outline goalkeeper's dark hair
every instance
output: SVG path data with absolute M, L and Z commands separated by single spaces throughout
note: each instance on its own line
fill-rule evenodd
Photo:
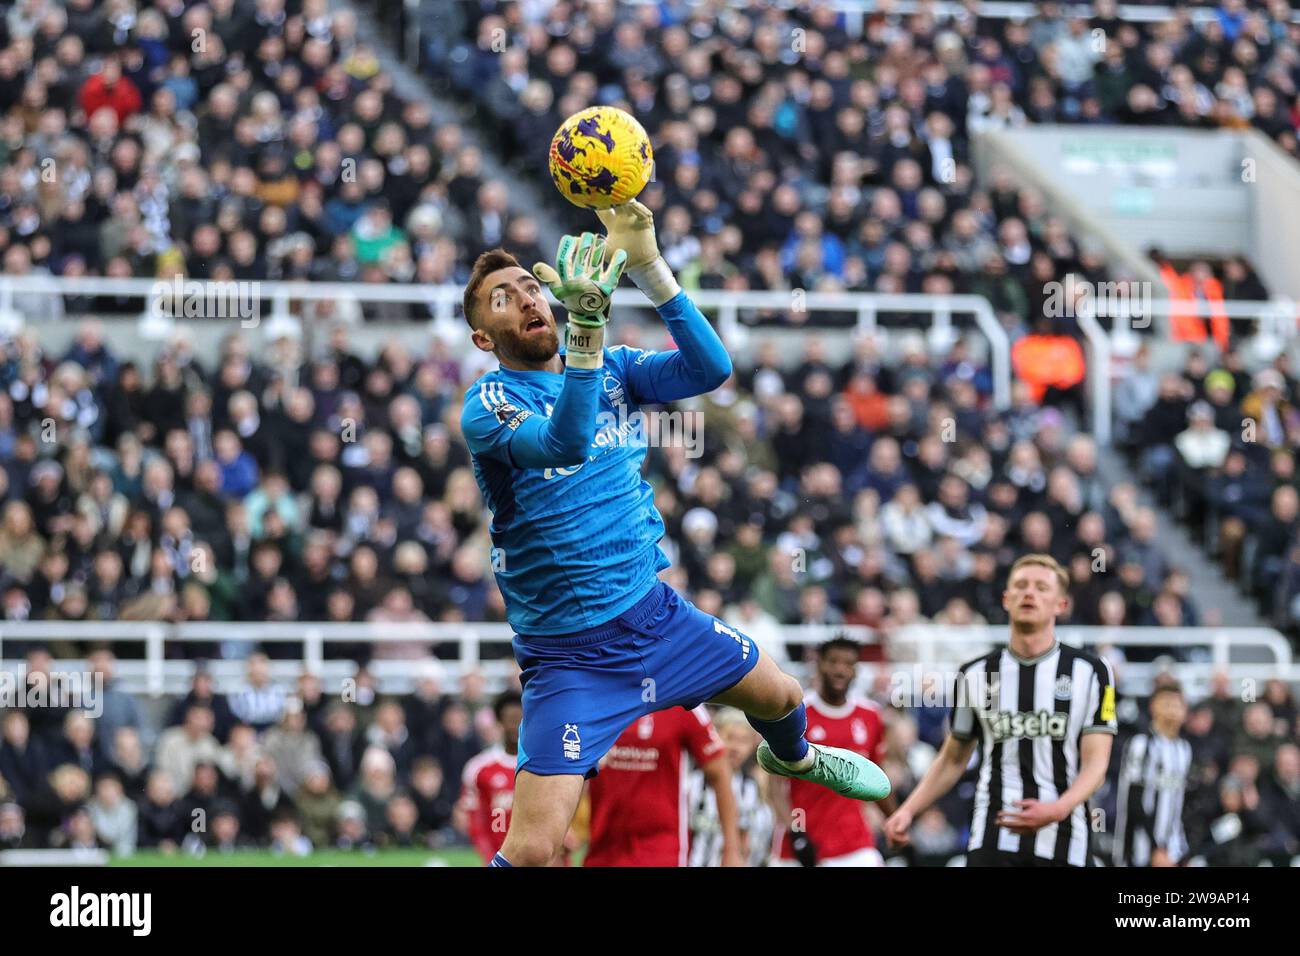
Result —
M 522 707 L 522 698 L 519 693 L 511 690 L 507 690 L 499 695 L 494 701 L 493 706 L 493 712 L 498 722 L 501 722 L 505 709 L 510 706 L 517 706 Z
M 851 650 L 856 658 L 860 657 L 862 647 L 860 643 L 842 634 L 839 634 L 817 646 L 817 655 L 819 660 L 824 660 L 833 650 Z
M 522 267 L 515 257 L 504 249 L 499 247 L 484 252 L 478 256 L 473 265 L 470 276 L 464 292 L 462 305 L 464 316 L 471 329 L 477 329 L 477 296 L 484 279 L 494 271 L 511 267 Z

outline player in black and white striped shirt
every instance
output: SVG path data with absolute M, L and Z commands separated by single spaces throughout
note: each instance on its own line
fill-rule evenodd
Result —
M 1126 745 L 1121 763 L 1117 801 L 1117 815 L 1113 853 L 1115 864 L 1121 866 L 1166 866 L 1179 864 L 1189 852 L 1182 819 L 1184 800 L 1192 759 L 1191 744 L 1180 736 L 1187 710 L 1181 689 L 1172 683 L 1155 687 L 1149 702 L 1151 721 L 1150 733 L 1136 734 Z
M 910 796 L 885 824 L 890 843 L 904 845 L 913 820 L 956 784 L 965 771 L 977 742 L 981 757 L 968 849 L 968 865 L 1021 866 L 1086 866 L 1092 864 L 1087 800 L 1104 781 L 1116 729 L 1114 687 L 1109 666 L 1097 656 L 1057 643 L 1054 621 L 1068 606 L 1068 578 L 1065 569 L 1049 555 L 1033 554 L 1021 557 L 1011 568 L 1002 603 L 1010 618 L 1010 643 L 963 665 L 958 675 L 949 735 L 938 756 Z
M 742 711 L 732 708 L 724 708 L 714 715 L 714 724 L 725 745 L 736 801 L 737 824 L 746 866 L 763 866 L 771 849 L 774 825 L 771 810 L 756 778 L 746 771 L 761 738 L 749 724 Z M 724 839 L 715 794 L 707 782 L 703 771 L 698 769 L 690 773 L 688 799 L 691 834 L 688 866 L 693 867 L 721 867 Z

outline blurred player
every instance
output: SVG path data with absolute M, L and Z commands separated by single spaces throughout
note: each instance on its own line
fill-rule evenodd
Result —
M 772 815 L 761 781 L 748 770 L 760 738 L 740 711 L 734 708 L 722 708 L 714 718 L 715 728 L 722 739 L 736 806 L 741 855 L 746 865 L 753 867 L 764 866 L 771 849 Z M 688 801 L 691 835 L 688 865 L 692 867 L 717 867 L 723 865 L 726 830 L 714 791 L 704 771 L 697 769 L 691 773 L 688 783 Z
M 856 866 L 882 866 L 883 859 L 876 844 L 862 804 L 800 780 L 775 782 L 776 802 L 788 824 L 778 851 L 777 865 Z M 855 641 L 840 637 L 823 643 L 818 648 L 813 692 L 805 699 L 808 715 L 808 738 L 815 743 L 851 749 L 879 764 L 884 760 L 884 728 L 879 712 L 874 704 L 851 693 L 861 649 Z M 886 814 L 892 810 L 892 797 L 881 802 Z
M 462 775 L 462 786 L 458 809 L 463 816 L 468 837 L 487 865 L 504 843 L 512 811 L 522 705 L 519 694 L 507 691 L 494 701 L 494 713 L 501 731 L 501 741 L 482 751 L 467 762 Z
M 503 249 L 486 252 L 476 260 L 463 299 L 474 346 L 497 357 L 500 365 L 467 389 L 461 422 L 481 492 L 492 513 L 493 567 L 514 632 L 514 652 L 522 669 L 523 711 L 514 808 L 508 838 L 492 865 L 547 865 L 559 852 L 582 795 L 584 781 L 627 726 L 649 712 L 711 701 L 741 708 L 764 738 L 757 759 L 769 772 L 814 781 L 861 800 L 880 799 L 890 788 L 883 771 L 855 752 L 808 744 L 801 688 L 744 634 L 701 611 L 656 577 L 670 565 L 657 543 L 665 529 L 641 470 L 647 451 L 641 406 L 677 401 L 716 389 L 730 377 L 733 366 L 720 338 L 680 287 L 658 250 L 650 210 L 635 202 L 599 213 L 609 237 L 564 237 L 554 268 L 539 262 L 531 274 Z M 677 348 L 663 353 L 603 346 L 611 299 L 624 266 L 668 326 Z M 563 353 L 541 283 L 569 310 Z
M 1192 760 L 1191 744 L 1180 736 L 1187 710 L 1181 689 L 1172 683 L 1156 686 L 1149 700 L 1151 719 L 1150 732 L 1132 736 L 1124 749 L 1118 785 L 1117 810 L 1113 855 L 1116 866 L 1169 866 L 1179 864 L 1188 853 L 1188 843 L 1183 824 L 1183 806 Z
M 687 757 L 699 767 L 717 800 L 723 835 L 722 865 L 741 866 L 743 862 L 737 826 L 736 806 L 730 783 L 730 771 L 723 744 L 704 706 L 688 711 L 678 707 L 641 716 L 621 734 L 600 765 L 601 773 L 587 784 L 590 807 L 590 837 L 584 866 L 646 866 L 671 867 L 686 866 L 689 838 L 686 790 L 688 776 Z
M 978 742 L 981 746 L 981 761 L 971 822 L 967 861 L 971 866 L 1093 866 L 1086 802 L 1104 780 L 1116 729 L 1114 687 L 1109 665 L 1096 656 L 1056 642 L 1055 619 L 1068 607 L 1068 575 L 1061 565 L 1049 555 L 1031 554 L 1019 558 L 1011 568 L 1001 604 L 1010 617 L 1010 642 L 960 667 L 949 735 L 919 784 L 886 823 L 885 832 L 892 844 L 906 845 L 913 820 L 961 779 Z

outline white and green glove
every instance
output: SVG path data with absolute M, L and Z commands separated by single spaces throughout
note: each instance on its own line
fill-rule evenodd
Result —
M 607 230 L 607 248 L 627 253 L 626 270 L 628 275 L 657 309 L 682 291 L 667 263 L 660 254 L 655 235 L 653 213 L 636 199 L 617 206 L 595 212 Z
M 566 328 L 566 364 L 575 368 L 590 369 L 602 367 L 605 326 L 608 322 L 611 297 L 619 282 L 627 260 L 627 253 L 621 249 L 611 253 L 608 267 L 604 264 L 607 248 L 606 238 L 584 232 L 580 237 L 569 235 L 562 237 L 558 250 L 555 269 L 545 263 L 534 264 L 532 271 L 569 313 Z

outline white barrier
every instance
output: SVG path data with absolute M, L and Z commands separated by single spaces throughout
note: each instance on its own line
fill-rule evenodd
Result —
M 695 290 L 689 294 L 701 311 L 716 311 L 719 334 L 730 349 L 744 348 L 751 332 L 740 320 L 742 310 L 768 310 L 782 312 L 836 312 L 854 315 L 854 329 L 861 334 L 874 334 L 880 313 L 902 313 L 930 318 L 917 327 L 928 327 L 931 343 L 938 348 L 949 347 L 958 335 L 952 324 L 954 313 L 971 313 L 981 334 L 988 341 L 994 405 L 1005 410 L 1011 403 L 1010 339 L 985 298 L 972 295 L 952 295 L 807 292 L 799 289 L 787 291 L 747 291 Z M 445 285 L 263 281 L 254 282 L 200 283 L 195 280 L 185 284 L 181 295 L 222 296 L 249 302 L 269 301 L 272 306 L 267 328 L 302 331 L 295 309 L 296 303 L 347 301 L 428 305 L 434 316 L 431 332 L 463 338 L 464 326 L 455 316 L 464 291 L 460 285 Z M 26 320 L 15 308 L 15 296 L 127 296 L 140 298 L 146 303 L 140 318 L 142 336 L 164 339 L 177 321 L 169 315 L 166 303 L 175 298 L 176 284 L 168 280 L 0 275 L 0 331 L 16 331 Z M 616 291 L 613 304 L 627 308 L 649 308 L 643 294 L 627 288 Z M 259 313 L 247 321 L 234 314 L 219 319 L 247 329 L 260 326 L 264 318 Z
M 328 694 L 356 673 L 351 660 L 325 658 L 326 646 L 339 643 L 378 645 L 412 641 L 454 646 L 455 656 L 443 660 L 449 685 L 470 672 L 480 672 L 494 688 L 502 685 L 517 670 L 509 647 L 514 632 L 502 623 L 338 624 L 323 623 L 5 622 L 0 623 L 0 670 L 18 673 L 26 666 L 12 654 L 6 659 L 6 642 L 100 641 L 143 645 L 142 657 L 118 660 L 118 686 L 130 692 L 154 696 L 182 694 L 188 689 L 195 665 L 192 659 L 165 658 L 166 643 L 216 643 L 230 641 L 269 644 L 301 643 L 302 651 L 291 659 L 270 661 L 275 680 L 291 683 L 304 669 L 319 676 Z M 1215 675 L 1221 672 L 1231 680 L 1262 683 L 1273 678 L 1300 685 L 1300 673 L 1287 638 L 1273 629 L 1216 627 L 1186 628 L 1133 627 L 1111 628 L 1064 625 L 1057 632 L 1062 642 L 1090 649 L 1108 645 L 1124 650 L 1156 647 L 1178 649 L 1184 659 L 1169 666 L 1192 696 L 1203 696 Z M 884 644 L 889 663 L 864 665 L 863 678 L 868 683 L 883 671 L 950 675 L 958 665 L 1008 640 L 1006 627 L 956 627 L 925 625 L 903 628 L 886 638 L 869 628 L 803 625 L 783 628 L 783 643 L 807 650 L 839 634 L 869 645 Z M 421 661 L 377 659 L 369 665 L 383 691 L 399 694 L 412 689 Z M 219 689 L 228 692 L 243 684 L 243 661 L 220 659 L 207 662 Z M 1130 662 L 1122 666 L 1120 678 L 1136 693 L 1149 688 L 1160 664 Z M 53 669 L 79 672 L 87 667 L 82 661 L 62 660 Z M 805 678 L 807 664 L 796 656 L 790 670 Z

